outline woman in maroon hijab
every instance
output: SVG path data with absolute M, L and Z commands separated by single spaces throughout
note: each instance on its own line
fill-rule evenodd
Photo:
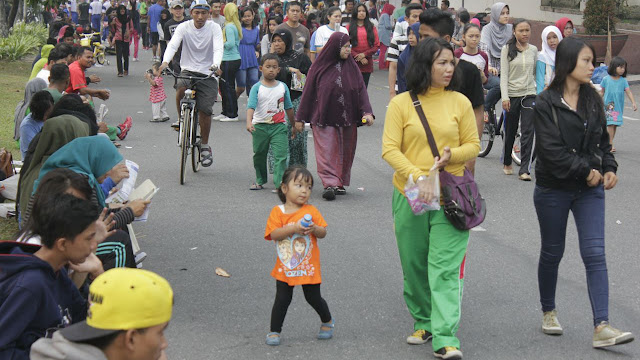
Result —
M 357 126 L 365 124 L 369 126 L 373 124 L 373 115 L 366 87 L 357 64 L 351 55 L 351 46 L 348 35 L 340 32 L 334 32 L 309 70 L 296 117 L 296 127 L 299 132 L 303 130 L 304 122 L 311 123 L 313 132 L 318 174 L 322 181 L 324 189 L 323 198 L 327 200 L 334 200 L 336 195 L 346 194 L 345 186 L 349 186 L 351 169 L 355 154 L 357 138 Z
M 555 24 L 562 34 L 564 38 L 568 37 L 574 34 L 574 26 L 572 21 L 567 17 L 562 17 L 564 18 L 559 19 Z

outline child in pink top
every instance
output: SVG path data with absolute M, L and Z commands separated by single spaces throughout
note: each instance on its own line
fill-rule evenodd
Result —
M 483 84 L 487 82 L 489 75 L 489 64 L 487 54 L 478 48 L 480 37 L 480 27 L 473 23 L 470 23 L 465 25 L 462 36 L 464 46 L 455 50 L 454 55 L 458 58 L 474 64 L 480 71 Z
M 160 70 L 160 63 L 154 63 L 149 71 L 145 74 L 145 78 L 150 82 L 150 91 L 149 100 L 152 104 L 152 116 L 151 122 L 164 122 L 169 120 L 169 116 L 166 110 L 166 99 L 167 97 L 164 90 L 163 81 Z

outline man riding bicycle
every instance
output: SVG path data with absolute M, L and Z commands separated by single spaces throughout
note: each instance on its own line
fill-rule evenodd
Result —
M 223 37 L 221 27 L 216 23 L 208 20 L 210 16 L 210 6 L 206 0 L 195 0 L 191 6 L 191 14 L 192 20 L 181 23 L 175 30 L 165 52 L 160 71 L 164 70 L 182 45 L 180 64 L 182 76 L 206 77 L 216 72 L 217 76 L 221 74 L 220 66 L 223 54 Z M 218 94 L 218 83 L 215 78 L 211 77 L 205 80 L 197 82 L 196 105 L 201 132 L 202 145 L 201 152 L 201 162 L 204 167 L 211 166 L 213 161 L 211 148 L 208 143 L 210 134 L 212 109 Z M 177 97 L 182 98 L 190 80 L 179 79 L 177 83 Z

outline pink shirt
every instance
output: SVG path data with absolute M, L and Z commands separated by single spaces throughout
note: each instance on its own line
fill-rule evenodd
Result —
M 153 103 L 156 103 L 164 101 L 167 97 L 164 90 L 163 82 L 163 78 L 160 76 L 152 78 L 156 82 L 156 86 L 151 86 L 150 89 L 149 101 Z

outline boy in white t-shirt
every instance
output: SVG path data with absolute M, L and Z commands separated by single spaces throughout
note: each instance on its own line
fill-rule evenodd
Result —
M 263 75 L 262 79 L 252 87 L 247 104 L 247 129 L 253 136 L 253 161 L 256 174 L 256 181 L 249 190 L 261 190 L 267 181 L 267 166 L 266 158 L 270 146 L 274 157 L 274 166 L 273 179 L 276 189 L 280 187 L 283 175 L 287 165 L 288 149 L 288 133 L 285 116 L 285 111 L 288 119 L 294 119 L 294 112 L 288 87 L 283 83 L 274 79 L 280 71 L 279 61 L 277 55 L 270 53 L 262 57 L 260 69 Z M 294 126 L 291 131 L 296 131 Z

